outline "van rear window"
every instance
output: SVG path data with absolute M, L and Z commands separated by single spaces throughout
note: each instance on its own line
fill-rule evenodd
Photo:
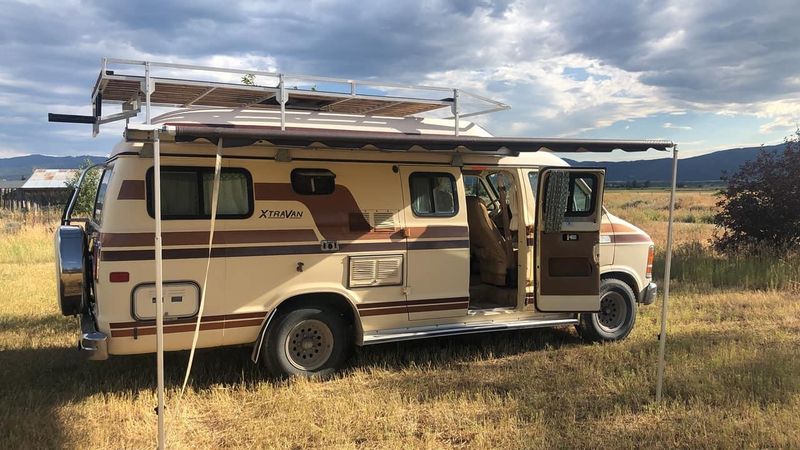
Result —
M 202 167 L 162 167 L 161 176 L 161 206 L 162 218 L 166 220 L 185 219 L 208 219 L 211 215 L 211 199 L 213 188 L 213 169 Z M 225 168 L 221 170 L 217 218 L 224 219 L 246 218 L 251 216 L 253 211 L 252 179 L 248 171 L 238 168 Z M 147 172 L 147 207 L 149 215 L 154 218 L 153 168 Z

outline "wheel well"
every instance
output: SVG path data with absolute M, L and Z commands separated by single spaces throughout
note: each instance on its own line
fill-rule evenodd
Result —
M 614 271 L 616 272 L 608 272 L 601 274 L 601 279 L 617 279 L 627 284 L 631 289 L 634 294 L 636 302 L 639 302 L 640 291 L 637 285 L 635 278 L 631 275 L 625 272 Z
M 328 292 L 322 293 L 310 293 L 297 295 L 284 300 L 277 308 L 277 312 L 279 313 L 300 307 L 313 305 L 332 308 L 338 312 L 353 328 L 355 342 L 360 342 L 360 338 L 362 330 L 360 322 L 353 306 L 349 300 L 341 294 Z

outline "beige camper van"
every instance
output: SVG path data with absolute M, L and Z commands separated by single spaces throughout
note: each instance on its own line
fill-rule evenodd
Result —
M 591 142 L 494 138 L 480 126 L 463 120 L 422 118 L 412 114 L 357 114 L 332 108 L 288 109 L 191 105 L 156 117 L 148 127 L 127 126 L 125 136 L 104 164 L 92 217 L 78 224 L 71 216 L 73 204 L 66 209 L 56 240 L 61 312 L 81 317 L 79 347 L 94 359 L 156 351 L 155 243 L 154 139 L 159 144 L 163 259 L 164 349 L 170 351 L 190 349 L 199 318 L 198 348 L 251 345 L 253 358 L 278 376 L 327 374 L 341 366 L 354 346 L 443 336 L 543 327 L 574 326 L 587 341 L 623 340 L 634 328 L 638 305 L 653 303 L 657 290 L 652 280 L 653 243 L 646 233 L 603 208 L 604 170 L 570 167 L 547 149 L 648 148 L 654 142 Z M 198 318 L 203 286 L 206 292 L 202 316 Z M 215 163 L 221 155 L 221 170 L 215 178 Z

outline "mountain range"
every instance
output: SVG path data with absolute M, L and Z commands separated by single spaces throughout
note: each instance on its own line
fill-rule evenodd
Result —
M 743 163 L 755 159 L 761 151 L 770 152 L 779 152 L 785 149 L 784 143 L 770 146 L 739 148 L 718 151 L 698 156 L 679 159 L 678 170 L 678 182 L 683 183 L 693 183 L 720 184 L 722 175 L 735 172 Z M 608 161 L 575 161 L 567 159 L 570 164 L 579 167 L 602 167 L 607 168 L 606 181 L 617 184 L 634 181 L 649 181 L 655 184 L 667 184 L 671 179 L 671 172 L 672 160 L 670 156 L 660 159 L 612 162 Z
M 744 162 L 754 159 L 760 151 L 779 152 L 785 148 L 784 144 L 769 146 L 740 148 L 718 151 L 704 155 L 679 159 L 678 179 L 680 183 L 719 183 L 722 174 L 735 172 Z M 660 159 L 629 161 L 580 161 L 566 160 L 572 165 L 580 167 L 603 167 L 607 169 L 606 182 L 617 184 L 648 181 L 656 185 L 668 183 L 671 176 L 671 158 L 667 157 Z M 96 163 L 104 161 L 105 157 L 91 156 L 60 156 L 29 155 L 25 156 L 0 159 L 0 180 L 17 180 L 29 177 L 34 168 L 78 168 L 87 160 Z
M 107 158 L 95 156 L 56 156 L 34 155 L 5 158 L 0 158 L 0 180 L 16 180 L 27 179 L 32 173 L 34 169 L 61 169 L 80 168 L 88 159 L 93 164 L 102 162 Z

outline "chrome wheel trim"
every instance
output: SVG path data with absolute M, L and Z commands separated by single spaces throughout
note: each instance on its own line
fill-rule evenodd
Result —
M 308 319 L 300 322 L 293 327 L 287 335 L 284 348 L 286 356 L 290 364 L 299 370 L 310 371 L 317 369 L 325 364 L 329 359 L 332 353 L 334 341 L 333 334 L 328 325 L 321 321 L 314 319 Z
M 627 305 L 623 296 L 619 293 L 612 291 L 605 294 L 600 303 L 600 311 L 596 314 L 598 326 L 605 332 L 613 333 L 620 329 L 624 324 L 629 313 Z

